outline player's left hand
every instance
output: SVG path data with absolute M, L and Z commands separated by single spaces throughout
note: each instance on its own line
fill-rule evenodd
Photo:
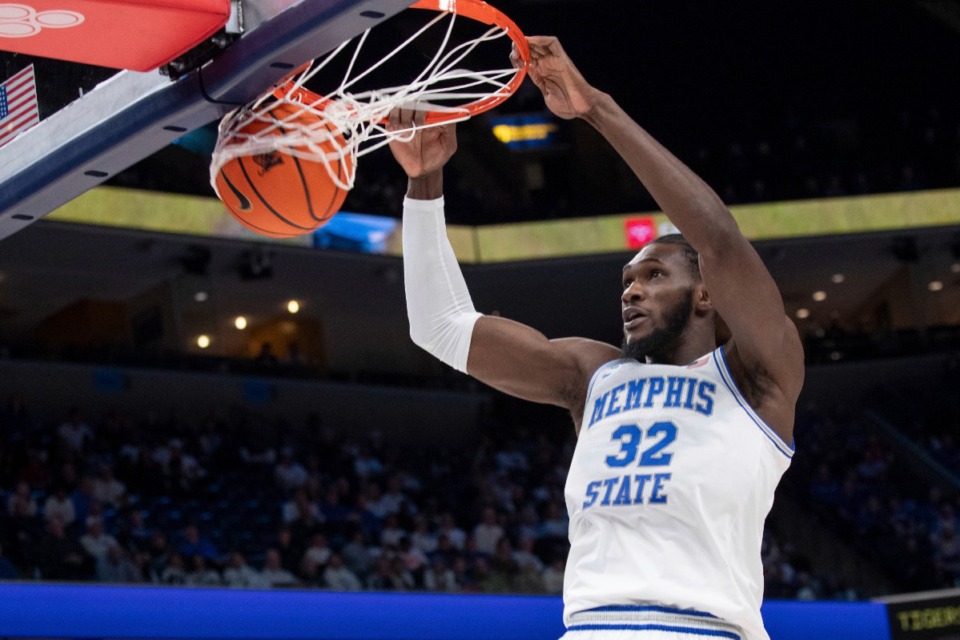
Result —
M 527 38 L 530 51 L 530 61 L 528 69 L 528 75 L 532 81 L 542 92 L 547 106 L 551 112 L 563 119 L 571 119 L 585 115 L 593 108 L 599 92 L 587 82 L 563 49 L 557 37 L 531 36 Z M 521 66 L 522 62 L 515 49 L 510 56 L 514 66 Z

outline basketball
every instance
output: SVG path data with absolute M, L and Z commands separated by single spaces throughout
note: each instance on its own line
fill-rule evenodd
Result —
M 240 156 L 225 163 L 215 177 L 216 191 L 226 207 L 236 220 L 256 233 L 269 237 L 286 238 L 309 233 L 323 225 L 341 208 L 348 190 L 340 188 L 332 178 L 323 162 L 309 160 L 275 150 L 263 154 Z M 314 131 L 324 126 L 317 114 L 286 104 L 278 104 L 264 112 L 264 117 L 249 124 L 238 131 L 237 136 L 257 134 L 279 122 L 284 123 L 265 135 L 281 135 L 293 128 L 309 128 Z M 324 139 L 319 145 L 323 152 L 330 154 L 345 145 L 342 134 L 327 122 L 330 139 Z M 352 169 L 352 157 L 346 156 L 329 160 L 331 168 L 344 183 Z

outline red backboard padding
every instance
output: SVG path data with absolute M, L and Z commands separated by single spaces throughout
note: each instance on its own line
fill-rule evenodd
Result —
M 11 2 L 0 0 L 0 50 L 9 51 L 88 64 L 139 71 L 148 71 L 167 63 L 205 40 L 226 23 L 230 14 L 230 0 L 16 0 Z

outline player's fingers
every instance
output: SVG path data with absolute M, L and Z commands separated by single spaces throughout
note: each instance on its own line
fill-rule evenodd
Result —
M 527 39 L 531 54 L 531 59 L 535 55 L 539 58 L 552 52 L 554 46 L 559 46 L 559 42 L 556 37 L 548 36 L 529 36 Z
M 526 64 L 519 52 L 515 44 L 513 44 L 510 55 L 510 59 L 511 63 L 514 68 L 518 69 L 522 68 Z
M 412 111 L 411 116 L 412 116 L 411 120 L 413 125 L 417 127 L 422 127 L 425 122 L 427 112 L 418 102 Z
M 390 111 L 389 120 L 391 130 L 396 131 L 411 127 L 410 126 L 411 116 L 411 112 L 409 109 L 399 106 Z

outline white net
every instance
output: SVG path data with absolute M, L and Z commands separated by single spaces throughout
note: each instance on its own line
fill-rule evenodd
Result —
M 456 13 L 444 12 L 439 13 L 388 54 L 361 72 L 356 69 L 359 55 L 372 30 L 368 30 L 355 39 L 344 43 L 325 57 L 314 61 L 280 89 L 265 94 L 255 101 L 228 114 L 221 122 L 211 165 L 211 182 L 216 190 L 216 176 L 226 163 L 241 156 L 254 156 L 276 152 L 323 164 L 338 188 L 348 190 L 353 187 L 358 157 L 370 153 L 396 139 L 410 139 L 416 129 L 387 131 L 387 119 L 395 109 L 406 108 L 427 112 L 422 128 L 466 120 L 470 115 L 498 103 L 513 93 L 520 70 L 513 67 L 485 70 L 459 68 L 477 47 L 511 36 L 506 27 L 492 26 L 477 37 L 452 45 Z M 354 91 L 356 85 L 424 34 L 445 22 L 447 23 L 439 48 L 425 67 L 415 78 L 401 85 L 372 90 Z M 338 87 L 322 97 L 306 89 L 305 85 L 335 60 L 342 60 L 347 54 L 346 70 Z M 348 155 L 352 162 L 341 162 Z

